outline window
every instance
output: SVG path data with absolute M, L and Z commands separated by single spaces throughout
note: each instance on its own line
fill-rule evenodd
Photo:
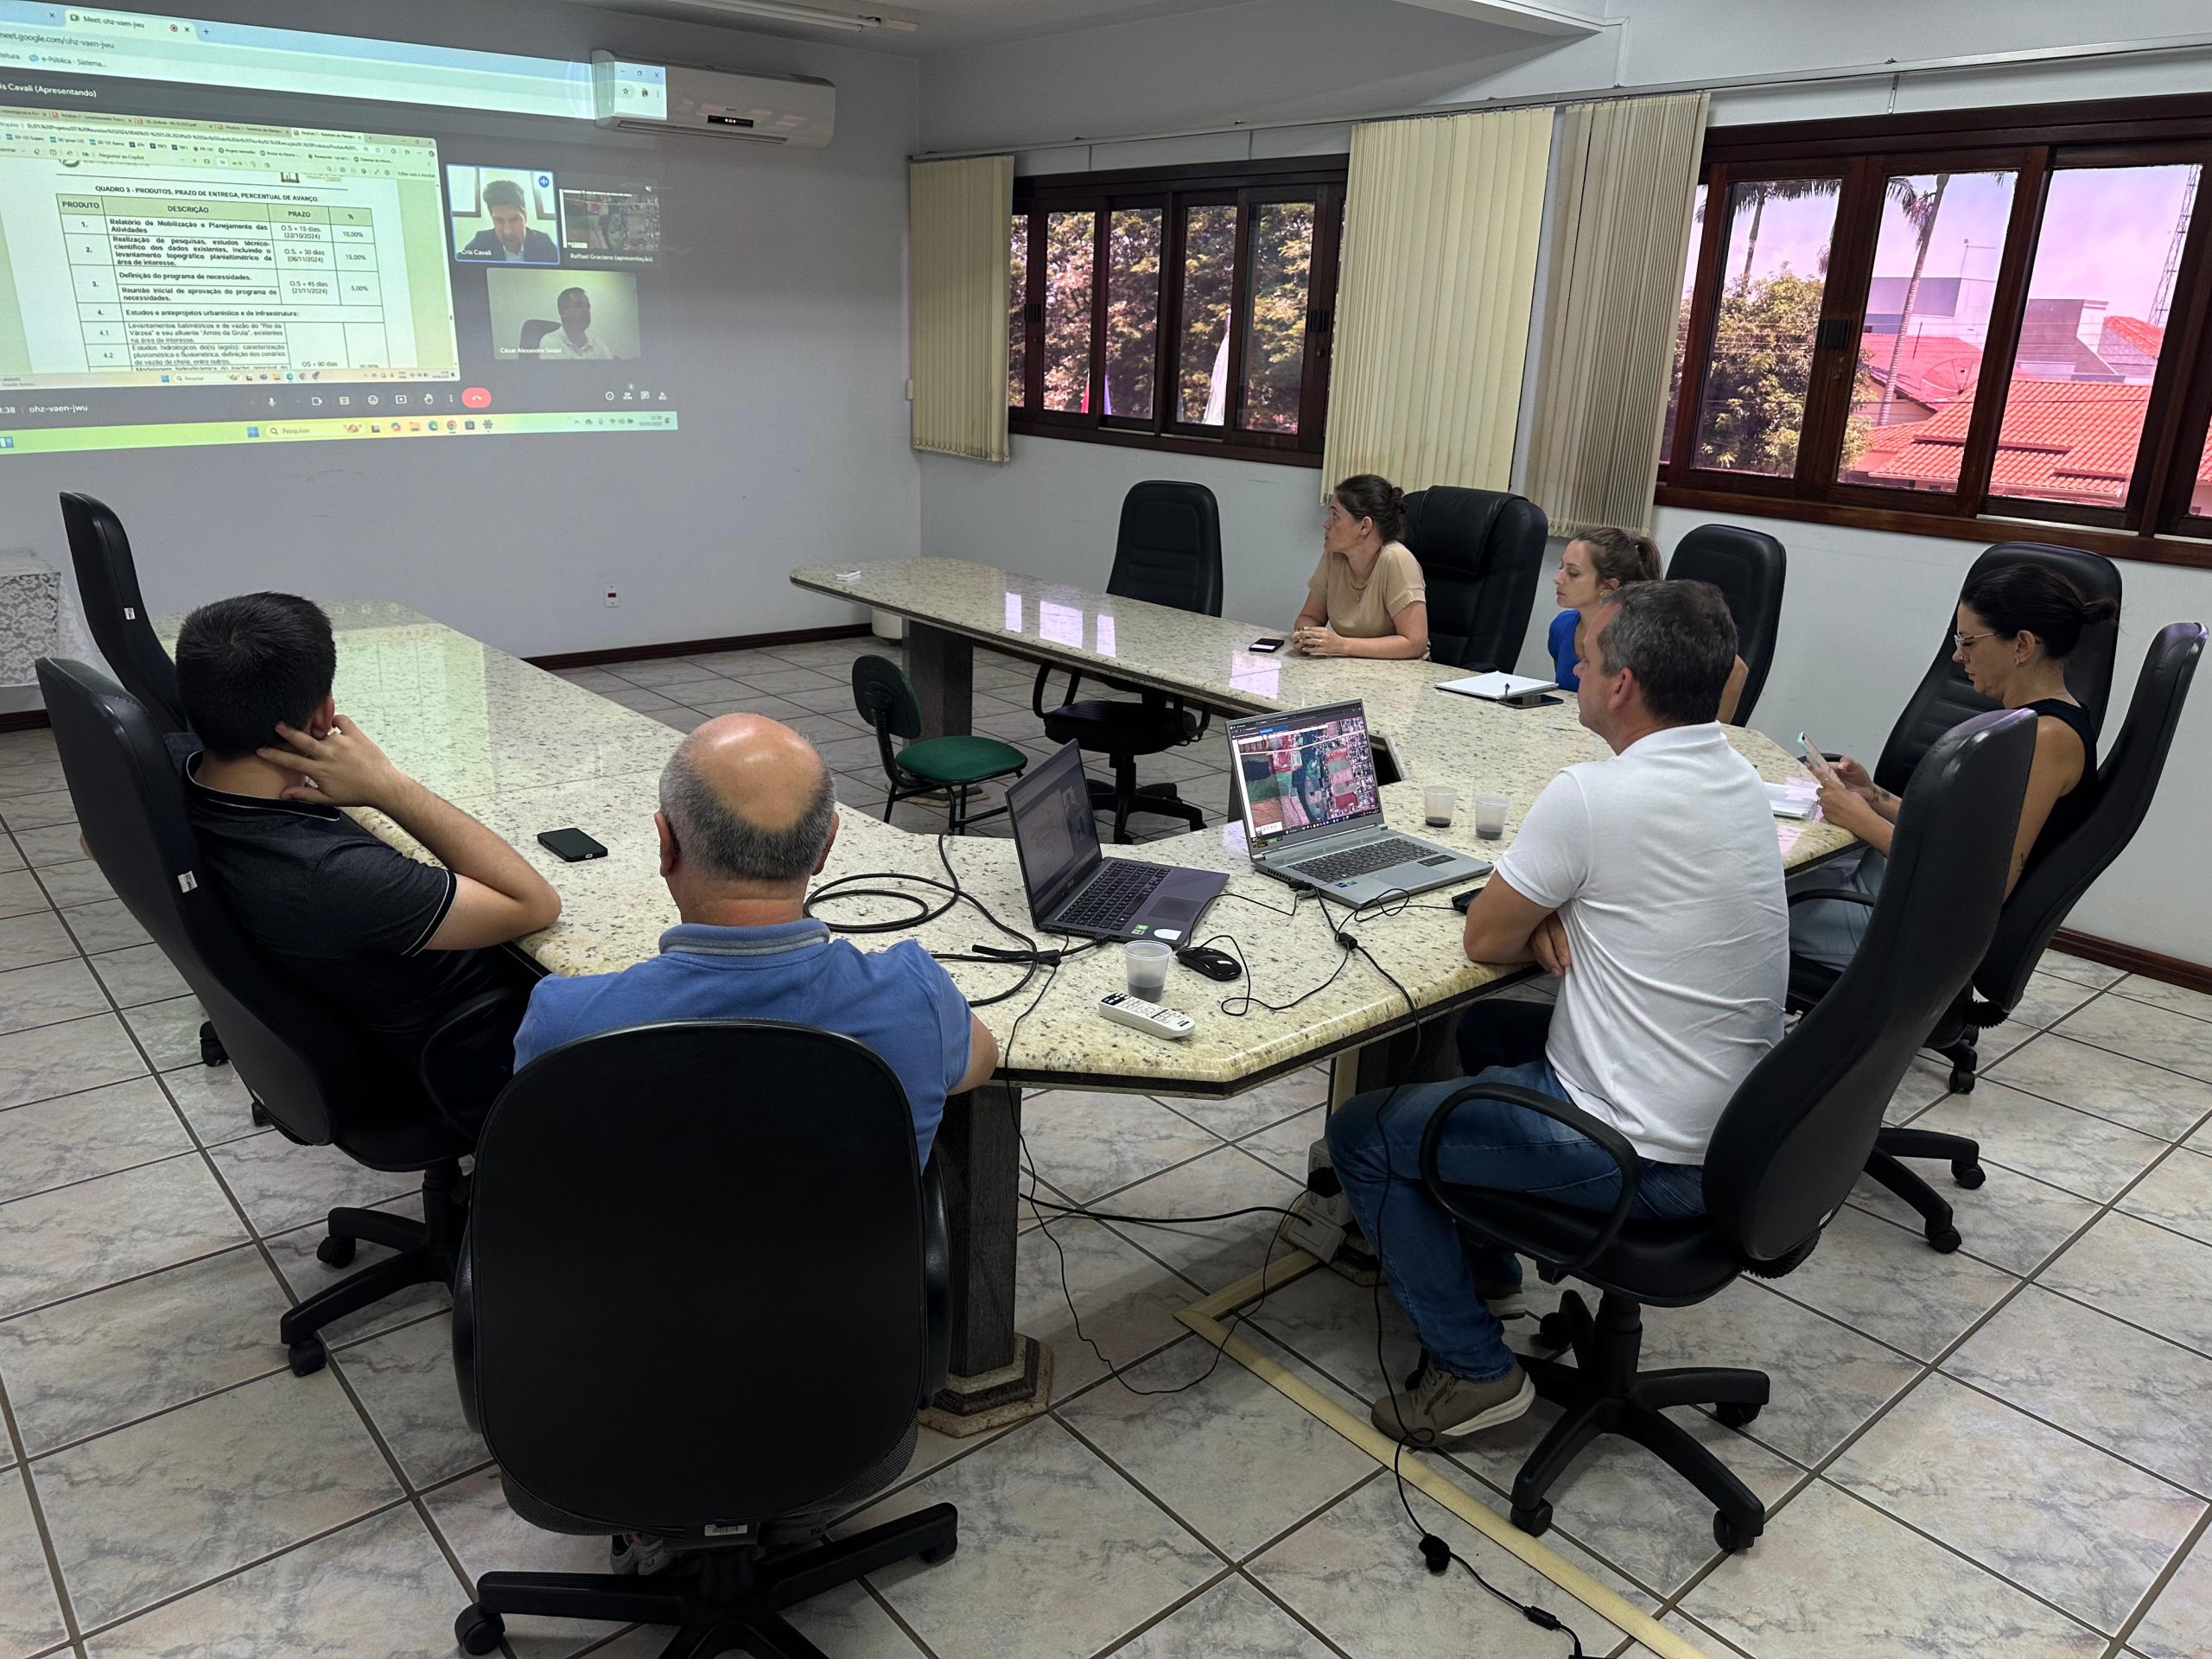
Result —
M 2212 232 L 2196 206 L 2212 152 L 2212 99 L 2190 97 L 1719 130 L 1708 136 L 1684 282 L 1675 375 L 1662 436 L 1661 503 L 2004 539 L 2021 519 L 2079 527 L 2067 540 L 2112 552 L 2212 565 Z
M 1320 457 L 1345 164 L 1306 161 L 1240 167 L 1017 179 L 1012 224 L 1009 402 L 1013 431 L 1318 466 Z

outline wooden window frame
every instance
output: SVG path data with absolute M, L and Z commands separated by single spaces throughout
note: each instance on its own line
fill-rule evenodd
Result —
M 1319 468 L 1322 460 L 1348 158 L 1334 157 L 1018 177 L 1011 212 L 1027 217 L 1028 257 L 1023 320 L 1024 402 L 1009 409 L 1010 433 Z M 1298 430 L 1294 435 L 1244 429 L 1244 344 L 1250 313 L 1250 242 L 1255 208 L 1272 203 L 1307 200 L 1316 203 L 1314 243 L 1309 270 Z M 1233 266 L 1227 410 L 1221 429 L 1180 420 L 1179 388 L 1185 208 L 1233 204 L 1239 209 Z M 1119 209 L 1157 207 L 1163 216 L 1153 407 L 1149 417 L 1106 415 L 1104 410 L 1110 215 Z M 1051 410 L 1043 408 L 1045 232 L 1049 213 L 1073 211 L 1095 215 L 1090 372 L 1098 407 L 1088 412 Z
M 1980 540 L 2043 539 L 2125 557 L 2212 569 L 2212 515 L 2187 512 L 2212 414 L 2212 95 L 2184 96 L 1721 128 L 1709 131 L 1699 179 L 1707 188 L 1675 429 L 1659 471 L 1657 505 Z M 1991 491 L 2001 421 L 2049 181 L 2055 173 L 2082 167 L 2152 164 L 2187 159 L 2202 167 L 2126 497 L 2118 508 L 2007 497 Z M 1950 492 L 1912 491 L 1839 481 L 1837 475 L 1857 367 L 1888 178 L 1900 173 L 2012 170 L 2017 175 L 1958 485 Z M 1836 176 L 1840 187 L 1796 471 L 1786 478 L 1695 467 L 1693 457 L 1720 292 L 1730 187 L 1747 181 Z

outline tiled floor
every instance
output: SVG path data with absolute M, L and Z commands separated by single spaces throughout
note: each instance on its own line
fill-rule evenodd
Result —
M 1748 1554 L 1719 1560 L 1702 1504 L 1648 1457 L 1609 1442 L 1558 1493 L 1554 1546 L 1719 1659 L 1887 1659 L 1899 1655 L 2202 1659 L 2212 1640 L 2212 1000 L 2054 957 L 2018 1019 L 1992 1035 L 1988 1077 L 1972 1097 L 1944 1100 L 1940 1071 L 1916 1068 L 1892 1117 L 1968 1126 L 1985 1141 L 1988 1185 L 1955 1196 L 1966 1249 L 1938 1257 L 1866 1188 L 1801 1271 L 1770 1285 L 1745 1280 L 1705 1306 L 1650 1315 L 1651 1363 L 1758 1363 L 1775 1377 L 1775 1401 L 1745 1434 L 1685 1413 L 1774 1509 L 1767 1535 Z M 594 1567 L 600 1546 L 537 1532 L 511 1516 L 454 1396 L 439 1293 L 395 1299 L 340 1326 L 328 1372 L 293 1379 L 273 1337 L 282 1308 L 327 1278 L 312 1254 L 324 1207 L 399 1200 L 407 1184 L 253 1129 L 234 1078 L 197 1065 L 194 1007 L 81 859 L 48 740 L 0 736 L 0 1656 L 443 1656 L 471 1573 L 498 1567 Z M 1455 1576 L 1429 1577 L 1390 1482 L 1349 1446 L 1173 1323 L 1173 1310 L 1259 1264 L 1265 1217 L 1169 1230 L 1077 1219 L 1027 1230 L 1020 1248 L 1020 1323 L 1057 1347 L 1060 1391 L 1050 1415 L 977 1443 L 926 1435 L 912 1471 L 871 1513 L 950 1499 L 962 1507 L 963 1549 L 940 1567 L 901 1567 L 800 1609 L 796 1621 L 836 1659 L 1210 1659 L 1458 1655 L 1558 1659 L 1566 1647 Z M 1028 1149 L 1050 1190 L 1120 1216 L 1208 1213 L 1284 1201 L 1318 1127 L 1324 1081 L 1312 1072 L 1224 1103 L 1046 1094 L 1027 1110 Z M 1272 1295 L 1246 1326 L 1255 1342 L 1329 1395 L 1363 1402 L 1378 1389 L 1371 1294 L 1319 1274 Z M 777 701 L 832 720 L 847 648 L 803 647 L 685 668 L 683 708 Z M 1415 1492 L 1414 1510 L 1499 1584 L 1565 1614 L 1592 1654 L 1641 1651 Z M 514 1659 L 648 1659 L 658 1634 L 515 1619 Z M 1542 1414 L 1438 1467 L 1493 1509 Z M 978 668 L 985 694 L 1026 697 L 1018 670 Z M 1392 1370 L 1412 1358 L 1404 1325 L 1384 1303 Z M 744 689 L 708 696 L 707 671 Z

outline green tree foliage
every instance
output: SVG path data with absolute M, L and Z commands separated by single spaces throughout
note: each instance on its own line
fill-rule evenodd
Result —
M 1251 239 L 1251 318 L 1245 346 L 1245 425 L 1249 429 L 1294 433 L 1298 425 L 1315 210 L 1311 203 L 1274 203 L 1256 208 Z
M 1090 371 L 1095 216 L 1089 212 L 1062 212 L 1047 214 L 1045 237 L 1044 352 L 1045 408 L 1054 410 L 1086 411 L 1090 406 Z
M 1737 277 L 1725 290 L 1719 304 L 1696 434 L 1697 465 L 1782 476 L 1794 472 L 1822 302 L 1823 277 L 1800 276 L 1786 268 L 1770 278 Z
M 1156 369 L 1160 278 L 1162 209 L 1155 207 L 1117 210 L 1109 214 L 1106 352 L 1107 414 L 1148 419 L 1153 409 Z
M 1182 324 L 1177 372 L 1180 419 L 1197 423 L 1206 420 L 1215 366 L 1231 321 L 1236 208 L 1230 205 L 1193 207 L 1186 211 L 1181 319 Z

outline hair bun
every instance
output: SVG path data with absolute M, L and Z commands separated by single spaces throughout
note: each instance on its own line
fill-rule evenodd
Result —
M 2108 597 L 2101 596 L 2083 601 L 2081 614 L 2083 623 L 2100 622 L 2114 619 L 2118 616 L 2120 609 L 2118 603 Z

